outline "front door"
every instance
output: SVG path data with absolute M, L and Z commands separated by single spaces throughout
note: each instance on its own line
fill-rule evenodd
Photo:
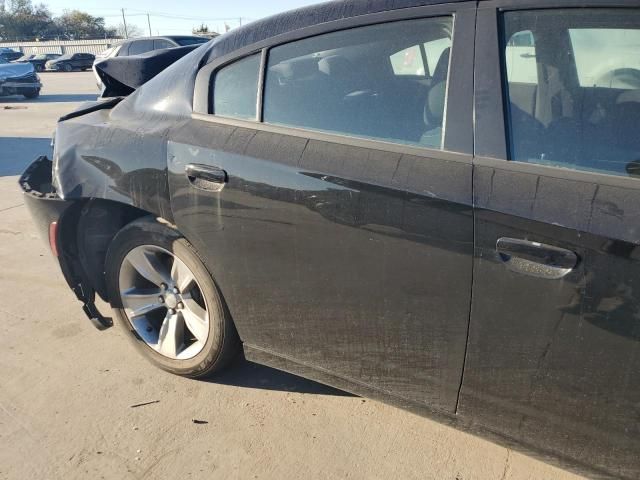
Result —
M 640 9 L 632 8 L 555 9 L 506 11 L 496 15 L 495 8 L 505 3 L 486 2 L 478 11 L 478 47 L 477 102 L 477 147 L 479 155 L 474 172 L 474 199 L 476 207 L 476 245 L 471 328 L 459 412 L 485 427 L 523 443 L 587 465 L 594 465 L 618 477 L 640 477 L 640 320 L 640 179 L 637 174 L 640 157 Z M 514 38 L 531 34 L 533 51 L 526 54 L 535 60 L 534 78 L 510 64 Z M 502 122 L 503 97 L 507 119 Z M 530 100 L 523 101 L 525 91 L 531 94 Z
M 200 115 L 193 122 L 170 133 L 169 158 L 174 214 L 179 228 L 203 256 L 220 287 L 247 350 L 273 355 L 395 397 L 453 413 L 460 383 L 469 315 L 473 242 L 471 198 L 471 75 L 450 76 L 450 70 L 471 68 L 475 5 L 471 3 L 390 13 L 388 21 L 367 25 L 364 17 L 348 30 L 340 29 L 250 54 L 213 72 L 212 115 Z

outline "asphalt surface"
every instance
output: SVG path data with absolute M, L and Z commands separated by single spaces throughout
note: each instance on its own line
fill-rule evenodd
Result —
M 35 156 L 47 152 L 56 119 L 82 102 L 95 98 L 96 90 L 92 73 L 42 74 L 44 88 L 41 98 L 28 101 L 15 96 L 0 99 L 0 479 L 166 479 L 185 478 L 246 479 L 327 479 L 540 480 L 567 480 L 581 478 L 521 454 L 432 421 L 380 403 L 355 397 L 298 377 L 239 360 L 224 375 L 212 382 L 187 380 L 159 371 L 137 356 L 117 327 L 100 333 L 84 317 L 43 241 L 36 235 L 16 182 L 17 176 Z

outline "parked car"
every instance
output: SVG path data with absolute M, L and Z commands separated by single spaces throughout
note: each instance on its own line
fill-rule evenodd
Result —
M 22 95 L 27 98 L 32 99 L 39 96 L 42 85 L 39 78 L 31 64 L 15 63 L 10 63 L 4 60 L 0 59 L 0 97 L 14 95 Z
M 41 72 L 45 70 L 47 62 L 60 58 L 62 54 L 50 53 L 44 54 L 38 54 L 29 59 L 28 62 L 32 64 L 37 72 Z
M 41 156 L 20 179 L 28 206 L 89 318 L 102 329 L 112 324 L 93 304 L 96 293 L 111 304 L 116 323 L 145 358 L 167 371 L 195 378 L 221 371 L 240 348 L 249 359 L 422 413 L 598 478 L 640 479 L 640 226 L 636 210 L 640 204 L 640 89 L 632 80 L 639 72 L 640 9 L 636 0 L 533 0 L 364 2 L 351 0 L 319 4 L 239 28 L 188 54 L 150 80 L 144 63 L 125 58 L 104 71 L 113 96 L 63 118 L 57 126 L 53 162 Z M 519 77 L 506 65 L 514 37 L 532 33 L 525 53 L 536 61 L 535 76 Z M 604 51 L 617 53 L 609 71 L 591 61 Z
M 128 39 L 118 43 L 107 49 L 96 56 L 96 61 L 117 56 L 129 56 L 141 54 L 156 50 L 176 47 L 180 47 L 207 43 L 210 39 L 205 37 L 195 36 L 177 36 L 169 36 L 147 37 Z
M 177 36 L 172 36 L 146 37 L 140 38 L 128 39 L 114 45 L 97 55 L 94 64 L 94 73 L 96 77 L 98 88 L 102 89 L 103 85 L 95 69 L 95 64 L 108 58 L 132 56 L 147 53 L 151 51 L 178 47 L 182 47 L 207 43 L 210 39 L 205 37 L 197 36 Z
M 92 67 L 95 57 L 93 54 L 85 53 L 74 53 L 72 54 L 67 54 L 60 56 L 56 59 L 50 60 L 45 63 L 45 69 L 48 71 L 61 71 L 70 72 L 74 70 L 79 70 L 84 71 Z
M 20 52 L 9 48 L 3 47 L 5 48 L 0 48 L 0 59 L 2 59 L 8 62 L 10 62 L 18 59 L 22 57 L 24 55 Z
M 13 62 L 18 63 L 24 63 L 28 62 L 37 55 L 35 54 L 26 54 L 15 60 L 13 60 Z

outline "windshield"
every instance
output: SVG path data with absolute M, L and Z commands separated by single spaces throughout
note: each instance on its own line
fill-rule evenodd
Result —
M 179 38 L 175 39 L 176 43 L 177 43 L 181 46 L 185 46 L 208 43 L 209 39 L 204 37 L 196 38 L 184 37 L 186 38 Z
M 33 57 L 33 60 L 44 60 L 48 58 L 49 58 L 49 56 L 44 54 L 40 54 Z
M 71 54 L 66 54 L 56 58 L 59 60 L 66 60 L 71 59 L 73 55 Z

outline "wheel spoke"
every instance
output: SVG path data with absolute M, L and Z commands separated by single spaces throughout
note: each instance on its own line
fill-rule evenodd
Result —
M 168 284 L 170 279 L 169 273 L 156 254 L 147 252 L 144 247 L 140 247 L 131 251 L 126 257 L 129 262 L 138 273 L 149 281 L 158 286 L 159 286 L 163 283 Z
M 184 299 L 184 309 L 181 311 L 187 327 L 196 338 L 199 341 L 203 341 L 207 340 L 209 327 L 208 322 L 208 312 L 204 309 L 196 302 L 192 299 Z
M 121 292 L 121 295 L 123 306 L 131 318 L 142 316 L 152 311 L 163 307 L 164 305 L 159 302 L 159 297 L 161 293 L 160 289 L 145 289 L 131 288 L 131 289 Z
M 172 358 L 176 358 L 178 354 L 182 349 L 184 344 L 184 323 L 178 314 L 167 313 L 160 329 L 157 347 L 159 353 L 168 356 Z
M 129 251 L 120 266 L 119 279 L 120 302 L 125 315 L 139 338 L 161 355 L 174 360 L 183 360 L 192 358 L 199 354 L 205 346 L 209 335 L 210 323 L 209 314 L 195 273 L 171 251 L 157 245 L 143 244 Z
M 171 272 L 171 276 L 175 285 L 179 290 L 181 292 L 187 292 L 188 288 L 195 280 L 195 279 L 192 273 L 189 269 L 181 260 L 174 256 Z

